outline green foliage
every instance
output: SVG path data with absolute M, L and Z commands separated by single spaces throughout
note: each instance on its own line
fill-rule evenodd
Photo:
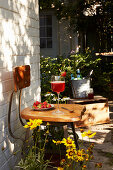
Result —
M 34 140 L 34 144 L 33 144 L 30 146 L 28 146 L 29 150 L 27 151 L 28 153 L 26 154 L 25 152 L 24 159 L 23 157 L 19 163 L 18 162 L 18 167 L 24 170 L 35 170 L 39 169 L 42 170 L 46 170 L 50 163 L 50 160 L 49 159 L 45 160 L 45 152 L 46 146 L 48 135 L 47 130 L 49 133 L 49 126 L 47 125 L 45 130 L 43 132 L 43 130 L 41 131 L 39 127 L 35 128 L 33 132 L 33 136 L 32 136 Z M 32 138 L 28 139 L 31 140 L 31 139 Z
M 43 156 L 38 154 L 40 153 L 36 154 L 35 152 L 37 151 L 32 148 L 30 148 L 30 150 L 28 154 L 25 159 L 24 161 L 22 158 L 18 165 L 20 167 L 22 168 L 20 169 L 27 170 L 37 170 L 38 169 L 43 170 L 47 169 L 48 163 L 49 165 L 49 160 L 45 161 L 42 159 L 41 161 L 41 156 Z M 37 158 L 40 157 L 40 160 Z
M 82 76 L 85 77 L 87 76 L 92 69 L 95 70 L 97 66 L 97 65 L 101 59 L 100 58 L 95 56 L 95 54 L 94 56 L 88 48 L 84 54 L 83 53 L 77 54 L 72 54 L 70 57 L 71 61 L 71 65 L 73 72 L 72 72 L 75 76 L 76 78 L 76 69 L 78 69 L 78 67 L 81 71 Z
M 66 150 L 65 149 L 65 147 L 62 148 L 62 146 L 58 149 L 56 145 L 52 142 L 53 138 L 55 140 L 62 140 L 62 139 L 64 136 L 64 132 L 62 126 L 59 126 L 57 127 L 48 123 L 43 123 L 43 129 L 40 125 L 40 128 L 37 124 L 37 128 L 36 125 L 34 129 L 33 128 L 32 138 L 31 140 L 31 136 L 28 140 L 25 141 L 27 145 L 27 151 L 23 152 L 24 156 L 19 162 L 17 167 L 24 170 L 45 170 L 48 168 L 53 168 L 54 165 L 52 161 L 51 161 L 54 155 L 54 154 L 58 153 L 59 154 L 60 149 Z M 33 124 L 29 124 L 29 129 L 30 127 L 34 125 Z M 28 145 L 29 141 L 32 144 Z M 35 119 L 34 122 L 31 122 L 35 124 Z M 31 142 L 32 140 L 33 138 L 33 142 Z M 58 161 L 60 158 L 59 156 Z M 28 121 L 27 123 L 29 123 Z
M 81 72 L 82 76 L 82 77 L 86 77 L 92 69 L 94 71 L 92 77 L 91 85 L 94 89 L 94 93 L 96 94 L 103 95 L 106 97 L 109 97 L 110 91 L 109 86 L 108 86 L 110 82 L 110 78 L 113 73 L 112 71 L 113 65 L 113 63 L 111 62 L 109 63 L 102 60 L 101 59 L 101 58 L 94 55 L 93 55 L 89 49 L 87 49 L 86 53 L 82 54 L 72 54 L 67 57 L 65 56 L 57 56 L 56 58 L 52 58 L 48 57 L 47 58 L 41 57 L 41 92 L 42 100 L 46 100 L 45 99 L 44 95 L 48 92 L 51 92 L 51 85 L 50 83 L 52 74 L 53 75 L 59 75 L 61 71 L 66 71 L 67 74 L 65 79 L 66 85 L 65 91 L 61 93 L 61 96 L 59 97 L 69 96 L 67 97 L 72 97 L 71 82 L 71 74 L 74 74 L 75 78 L 76 76 L 76 70 L 79 68 Z

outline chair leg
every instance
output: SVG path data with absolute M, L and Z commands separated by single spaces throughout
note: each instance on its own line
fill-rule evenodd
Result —
M 76 135 L 75 130 L 73 122 L 71 122 L 71 126 L 73 133 L 75 144 L 76 144 L 76 148 L 79 149 L 78 141 L 77 137 L 77 133 Z

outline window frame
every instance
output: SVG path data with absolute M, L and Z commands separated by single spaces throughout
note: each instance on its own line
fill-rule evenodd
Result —
M 41 13 L 40 18 L 40 48 L 52 48 L 53 44 L 52 39 L 53 39 L 52 30 L 52 15 L 48 14 L 42 15 Z

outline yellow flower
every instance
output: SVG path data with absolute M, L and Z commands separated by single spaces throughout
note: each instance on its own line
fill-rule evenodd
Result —
M 51 125 L 49 124 L 51 123 L 47 122 L 47 126 Z
M 90 143 L 90 148 L 93 149 L 94 147 L 94 143 L 92 143 L 91 145 Z
M 56 146 L 57 144 L 61 144 L 62 142 L 63 141 L 58 141 L 52 140 L 54 144 L 55 142 Z
M 64 168 L 60 167 L 58 167 L 57 170 L 64 170 Z
M 48 131 L 47 129 L 46 134 L 49 134 L 49 130 Z
M 93 154 L 93 150 L 89 147 L 87 150 L 88 154 L 91 155 Z
M 27 124 L 23 127 L 26 128 L 30 128 L 30 130 L 31 130 L 37 127 L 38 125 L 39 127 L 42 123 L 42 120 L 38 119 L 33 119 L 35 120 L 29 119 L 29 123 L 28 121 Z
M 74 159 L 74 158 L 77 153 L 77 151 L 73 148 L 68 149 L 66 150 L 67 154 L 66 155 L 68 159 Z
M 85 131 L 82 129 L 80 129 L 80 132 L 83 133 Z
M 74 141 L 69 137 L 67 139 L 63 138 L 62 143 L 65 143 L 63 144 L 67 147 L 71 147 L 76 148 Z
M 84 170 L 88 167 L 86 165 L 83 165 L 82 170 Z
M 92 154 L 90 157 L 91 160 L 95 158 L 94 157 Z
M 100 162 L 101 163 L 96 163 L 95 166 L 97 168 L 102 168 L 102 163 Z
M 95 133 L 91 132 L 91 130 L 88 130 L 88 132 L 83 132 L 82 135 L 81 133 L 82 137 L 88 136 L 86 137 L 91 138 L 95 136 L 96 135 L 96 131 Z
M 66 161 L 67 160 L 63 159 L 60 161 L 60 165 L 63 165 Z
M 85 152 L 84 154 L 83 150 L 77 150 L 77 153 L 75 157 L 76 162 L 80 161 L 80 162 L 84 161 Z
M 85 156 L 85 160 L 88 161 L 89 159 L 89 155 L 87 153 Z

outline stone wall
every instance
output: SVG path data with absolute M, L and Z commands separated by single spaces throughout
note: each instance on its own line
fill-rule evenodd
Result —
M 38 0 L 2 0 L 0 3 L 0 170 L 5 170 L 14 169 L 15 165 L 21 157 L 21 153 L 22 141 L 13 139 L 10 135 L 8 131 L 8 110 L 9 106 L 10 96 L 14 88 L 13 81 L 12 68 L 16 66 L 22 65 L 29 64 L 31 69 L 31 85 L 27 88 L 22 91 L 22 109 L 27 106 L 32 106 L 34 100 L 40 100 L 40 58 L 39 35 L 39 19 Z M 18 118 L 18 91 L 13 97 L 11 117 L 11 124 L 12 130 L 16 136 L 24 139 L 26 131 L 22 126 Z

